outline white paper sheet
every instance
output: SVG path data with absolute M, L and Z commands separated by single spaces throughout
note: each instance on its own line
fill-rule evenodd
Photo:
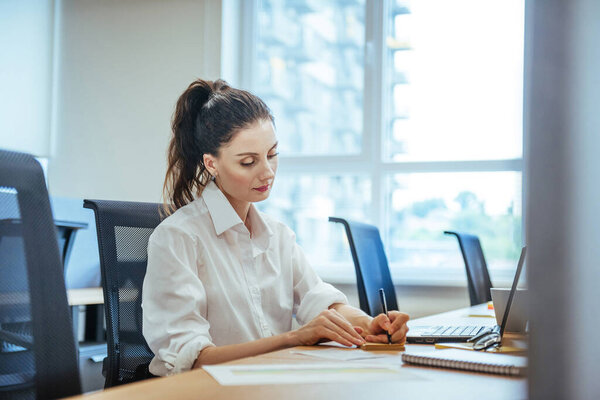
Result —
M 388 380 L 408 380 L 420 379 L 408 371 L 402 370 L 399 365 L 352 363 L 318 363 L 288 364 L 240 365 L 220 365 L 203 367 L 210 375 L 222 385 L 228 386 L 237 385 L 293 384 L 304 383 L 345 382 Z
M 305 355 L 322 358 L 341 361 L 367 360 L 389 358 L 387 354 L 384 354 L 356 349 L 349 351 L 332 347 L 331 349 L 307 350 L 295 350 L 291 351 L 291 354 L 296 354 Z M 401 362 L 399 357 L 397 357 L 399 365 Z

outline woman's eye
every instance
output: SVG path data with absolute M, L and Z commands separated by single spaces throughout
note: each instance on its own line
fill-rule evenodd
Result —
M 270 159 L 275 157 L 279 155 L 279 152 L 276 153 L 267 155 L 269 156 L 267 157 Z
M 250 161 L 252 162 L 242 162 L 241 165 L 247 167 L 252 166 L 254 163 L 254 161 Z

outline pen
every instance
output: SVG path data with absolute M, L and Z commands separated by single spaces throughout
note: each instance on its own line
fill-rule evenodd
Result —
M 383 312 L 388 318 L 389 319 L 387 307 L 387 304 L 384 289 L 382 288 L 379 289 L 380 300 L 383 310 Z M 388 340 L 388 344 L 390 344 L 392 343 L 390 334 L 388 333 L 390 332 L 386 332 Z

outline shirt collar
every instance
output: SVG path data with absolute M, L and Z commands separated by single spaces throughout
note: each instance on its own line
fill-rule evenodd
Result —
M 225 196 L 212 180 L 206 186 L 202 193 L 202 197 L 206 205 L 212 220 L 217 236 L 237 225 L 244 224 Z M 253 241 L 260 251 L 265 251 L 268 247 L 270 237 L 274 234 L 253 204 L 251 204 L 248 214 L 253 232 Z
M 225 231 L 239 224 L 243 223 L 225 196 L 212 180 L 210 181 L 203 190 L 202 196 L 212 219 L 217 236 L 221 235 Z

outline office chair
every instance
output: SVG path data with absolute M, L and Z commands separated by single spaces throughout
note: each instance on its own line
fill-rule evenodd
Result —
M 155 203 L 142 203 L 118 201 L 84 200 L 84 207 L 91 209 L 95 212 L 103 291 L 107 331 L 107 356 L 103 364 L 103 373 L 106 377 L 105 388 L 153 377 L 148 370 L 148 365 L 154 356 L 142 334 L 142 287 L 147 265 L 147 248 L 149 237 L 161 220 L 159 212 L 160 205 Z
M 389 310 L 397 310 L 397 300 L 385 252 L 378 228 L 372 225 L 351 221 L 341 218 L 329 217 L 330 222 L 341 223 L 344 227 L 349 243 L 356 274 L 360 308 L 369 315 L 375 316 L 383 312 L 379 295 L 379 289 L 383 287 L 386 297 L 387 305 Z
M 3 222 L 1 227 L 12 230 L 13 235 L 0 235 L 0 397 L 14 399 L 52 399 L 81 394 L 81 389 L 76 349 L 63 274 L 63 268 L 47 190 L 41 166 L 33 157 L 27 154 L 0 150 L 0 218 Z
M 480 242 L 477 236 L 469 234 L 451 231 L 444 231 L 444 234 L 455 236 L 458 240 L 461 251 L 465 264 L 468 283 L 468 287 L 471 305 L 475 305 L 491 301 L 491 293 L 490 289 L 492 286 L 488 271 L 487 266 Z

